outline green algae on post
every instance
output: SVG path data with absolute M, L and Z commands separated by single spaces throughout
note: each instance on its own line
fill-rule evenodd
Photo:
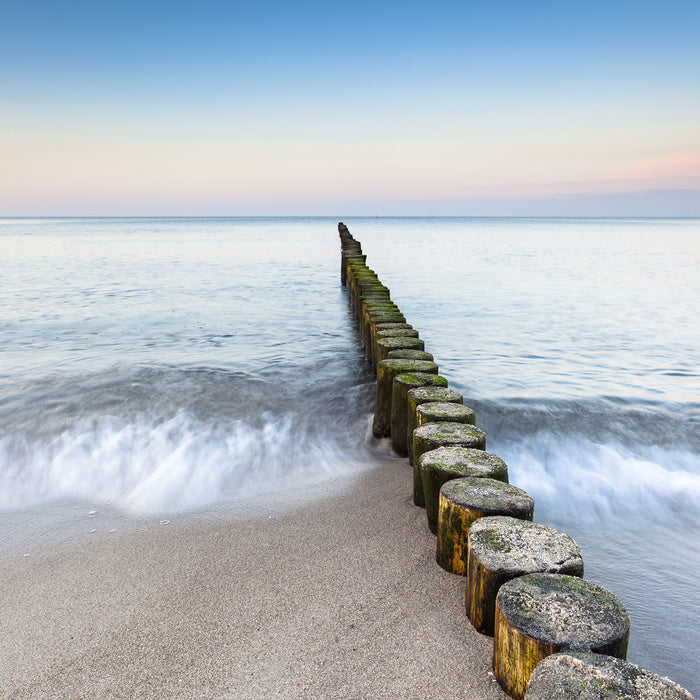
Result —
M 407 435 L 409 464 L 414 465 L 412 439 L 413 433 L 417 426 L 416 413 L 417 406 L 429 402 L 446 402 L 462 404 L 463 400 L 462 394 L 453 389 L 426 386 L 421 388 L 411 389 L 407 395 L 407 424 L 406 433 Z
M 421 455 L 416 466 L 421 478 L 427 518 L 430 530 L 435 535 L 437 531 L 439 496 L 440 490 L 443 484 L 455 478 L 470 477 L 489 478 L 508 483 L 508 469 L 506 463 L 499 457 L 483 450 L 458 446 L 438 447 Z
M 454 422 L 475 425 L 476 421 L 475 412 L 469 407 L 451 402 L 430 402 L 418 406 L 416 410 L 417 423 L 417 427 L 425 424 L 437 422 Z
M 373 435 L 378 438 L 390 436 L 391 405 L 393 382 L 394 377 L 399 374 L 407 372 L 420 372 L 432 374 L 438 374 L 438 365 L 432 362 L 417 360 L 387 360 L 377 362 L 376 403 L 373 424 Z
M 526 700 L 599 700 L 603 698 L 614 700 L 693 700 L 693 696 L 686 690 L 671 680 L 616 657 L 588 652 L 561 652 L 547 657 L 538 664 L 531 676 L 525 696 Z
M 387 359 L 413 359 L 433 361 L 434 358 L 432 354 L 424 351 L 409 349 L 390 350 L 387 355 Z
M 629 615 L 619 599 L 602 586 L 573 576 L 535 573 L 513 579 L 502 585 L 496 598 L 494 634 L 494 674 L 500 685 L 510 696 L 519 700 L 524 698 L 530 676 L 539 662 L 549 655 L 563 651 L 586 651 L 610 655 L 625 660 L 630 626 Z
M 420 507 L 425 507 L 421 475 L 417 465 L 418 460 L 423 453 L 442 446 L 457 445 L 485 450 L 486 444 L 486 436 L 483 430 L 474 425 L 447 421 L 429 423 L 418 427 L 413 431 L 412 438 L 413 464 L 413 496 L 414 504 Z
M 346 251 L 341 251 L 341 283 L 343 286 L 347 286 L 348 268 L 348 260 L 352 259 L 355 260 L 360 260 L 364 263 L 366 259 L 366 255 L 362 254 L 358 248 Z
M 583 577 L 584 565 L 580 549 L 576 542 L 566 534 L 544 525 L 526 520 L 505 516 L 487 516 L 474 521 L 468 531 L 465 607 L 468 618 L 477 631 L 493 637 L 496 595 L 503 584 L 516 577 L 532 573 L 556 573 Z
M 447 387 L 447 379 L 441 376 L 423 373 L 403 373 L 394 377 L 392 391 L 392 402 L 390 428 L 393 449 L 399 454 L 404 457 L 408 455 L 408 437 L 406 432 L 407 422 L 407 395 L 409 390 L 415 388 L 423 386 L 436 386 Z
M 408 336 L 418 338 L 419 336 L 419 332 L 410 326 L 409 328 L 389 328 L 377 329 L 377 337 L 402 336 Z
M 378 338 L 374 346 L 374 351 L 371 357 L 375 358 L 375 364 L 382 360 L 388 359 L 388 354 L 391 350 L 400 349 L 412 349 L 422 351 L 424 350 L 424 341 L 416 337 L 404 336 L 393 336 Z
M 464 576 L 466 572 L 468 532 L 472 523 L 479 518 L 491 515 L 506 515 L 532 521 L 534 509 L 534 501 L 530 495 L 515 486 L 489 478 L 465 477 L 448 481 L 442 485 L 439 496 L 437 534 L 436 561 L 444 569 L 453 573 Z
M 389 309 L 376 311 L 372 310 L 367 310 L 360 318 L 360 323 L 361 333 L 366 347 L 371 347 L 373 344 L 373 335 L 376 325 L 382 323 L 406 323 L 406 318 L 401 312 Z
M 413 329 L 409 323 L 392 321 L 372 321 L 367 328 L 362 330 L 362 342 L 365 349 L 365 357 L 372 366 L 377 365 L 374 356 L 373 339 L 378 331 L 383 330 L 400 329 L 398 328 Z M 431 358 L 419 358 L 393 358 L 396 359 L 433 359 Z

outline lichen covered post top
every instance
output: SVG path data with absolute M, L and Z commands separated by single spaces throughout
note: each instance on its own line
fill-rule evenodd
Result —
M 452 402 L 428 402 L 418 406 L 416 410 L 420 421 L 424 422 L 445 421 L 452 421 L 468 423 L 474 425 L 475 423 L 475 412 L 470 408 L 466 406 Z
M 385 328 L 383 329 L 377 329 L 376 332 L 377 337 L 380 338 L 400 336 L 412 337 L 419 338 L 419 332 L 412 328 Z
M 508 468 L 504 460 L 492 453 L 479 449 L 455 445 L 453 446 L 442 446 L 423 453 L 420 458 L 420 466 L 428 470 L 475 476 L 481 475 L 470 472 L 483 472 L 483 476 L 488 476 L 504 482 L 508 482 Z
M 412 388 L 418 387 L 426 385 L 442 387 L 447 387 L 448 382 L 447 379 L 439 375 L 420 372 L 406 372 L 394 376 L 394 386 L 399 385 L 405 388 L 406 393 Z M 406 359 L 419 359 L 417 358 L 403 358 Z
M 470 554 L 476 557 L 481 566 L 490 571 L 498 571 L 502 575 L 519 575 L 536 572 L 565 573 L 578 576 L 583 576 L 583 560 L 580 548 L 573 538 L 555 529 L 539 523 L 506 516 L 489 516 L 477 520 L 471 525 L 468 536 Z
M 409 348 L 423 351 L 424 345 L 424 341 L 416 337 L 401 335 L 397 335 L 393 336 L 390 336 L 378 338 L 376 342 L 377 347 L 382 349 L 387 354 L 390 350 L 399 349 L 405 349 Z
M 438 444 L 453 444 L 478 443 L 480 447 L 485 448 L 486 435 L 484 431 L 475 426 L 468 424 L 445 421 L 446 422 L 428 423 L 417 428 L 414 432 L 414 439 L 424 440 Z
M 403 372 L 423 372 L 437 374 L 438 370 L 438 365 L 433 362 L 421 360 L 389 359 L 378 362 L 378 368 L 383 369 L 392 370 L 396 373 Z
M 613 656 L 583 652 L 551 654 L 537 665 L 530 679 L 525 700 L 598 700 L 602 698 L 625 700 L 694 700 L 693 696 L 686 690 L 669 679 Z
M 412 401 L 418 405 L 430 401 L 443 402 L 462 403 L 463 397 L 461 393 L 453 389 L 435 390 L 431 387 L 422 387 L 410 390 L 408 397 L 409 401 Z
M 387 355 L 387 359 L 412 359 L 432 361 L 434 360 L 434 356 L 430 353 L 424 351 L 411 349 L 398 349 L 396 350 L 390 350 Z
M 526 516 L 531 520 L 534 509 L 534 499 L 525 491 L 507 483 L 490 478 L 468 477 L 463 477 L 446 482 L 441 488 L 440 495 L 452 503 L 484 513 L 499 514 L 506 512 L 512 512 Z
M 598 651 L 614 644 L 622 652 L 614 655 L 623 658 L 626 652 L 630 623 L 629 614 L 616 596 L 598 584 L 574 576 L 558 574 L 535 573 L 512 579 L 500 588 L 496 601 L 497 608 L 510 625 L 532 638 L 561 650 L 574 651 Z

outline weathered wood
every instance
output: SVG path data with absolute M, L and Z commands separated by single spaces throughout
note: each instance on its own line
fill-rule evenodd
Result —
M 413 432 L 412 442 L 413 448 L 413 496 L 414 504 L 420 507 L 425 507 L 421 475 L 418 466 L 418 460 L 423 453 L 442 446 L 461 446 L 479 449 L 485 449 L 486 443 L 486 436 L 484 431 L 472 425 L 453 422 L 435 422 L 417 427 Z
M 387 359 L 413 359 L 433 361 L 434 358 L 432 354 L 424 351 L 409 349 L 390 350 L 387 355 Z
M 372 324 L 368 329 L 366 340 L 369 344 L 368 358 L 372 366 L 376 366 L 376 362 L 382 359 L 388 359 L 385 352 L 378 357 L 377 344 L 380 339 L 398 336 L 415 338 L 419 338 L 419 332 L 406 323 L 404 328 L 396 326 L 379 328 L 377 324 Z M 422 341 L 420 344 L 414 344 L 417 349 L 423 349 Z
M 453 389 L 448 389 L 433 387 L 425 387 L 421 388 L 409 390 L 407 397 L 407 426 L 406 430 L 407 436 L 409 455 L 409 463 L 413 466 L 413 442 L 412 438 L 414 430 L 417 426 L 416 414 L 417 406 L 429 402 L 444 402 L 457 403 L 461 404 L 463 400 L 462 394 Z
M 448 383 L 447 379 L 438 375 L 422 373 L 403 373 L 394 377 L 392 391 L 392 402 L 390 428 L 393 449 L 400 455 L 406 457 L 408 453 L 408 437 L 406 432 L 407 422 L 407 395 L 409 390 L 423 386 L 434 386 L 447 387 Z
M 389 359 L 388 354 L 391 350 L 402 349 L 412 349 L 421 351 L 424 350 L 424 341 L 417 337 L 403 336 L 390 336 L 376 339 L 371 356 L 374 364 L 382 360 Z
M 440 489 L 444 483 L 455 478 L 470 477 L 490 478 L 508 483 L 508 469 L 506 463 L 499 457 L 483 450 L 458 446 L 442 447 L 423 453 L 416 464 L 422 482 L 424 499 L 429 527 L 433 534 L 437 533 L 438 510 Z M 429 406 L 434 404 L 423 404 Z
M 412 327 L 409 323 L 403 322 L 393 322 L 375 322 L 368 328 L 361 332 L 362 342 L 365 348 L 365 354 L 366 358 L 370 364 L 373 362 L 373 352 L 374 350 L 371 342 L 372 334 L 380 330 L 386 330 L 396 328 L 404 328 L 411 329 Z M 429 359 L 427 358 L 385 358 L 388 359 Z
M 453 422 L 471 425 L 476 425 L 476 421 L 475 412 L 470 408 L 466 406 L 452 402 L 430 402 L 417 406 L 416 412 L 417 427 L 428 423 L 443 422 Z
M 535 573 L 513 579 L 502 585 L 496 598 L 494 636 L 494 675 L 506 693 L 517 700 L 524 697 L 530 677 L 538 663 L 551 654 L 563 651 L 591 651 L 625 659 L 629 635 L 630 618 L 622 603 L 610 592 L 601 586 L 574 576 Z
M 396 375 L 407 372 L 422 372 L 432 374 L 438 374 L 438 365 L 432 362 L 416 360 L 381 360 L 377 366 L 376 401 L 373 425 L 373 435 L 378 438 L 390 436 L 391 405 L 393 384 L 393 380 Z
M 613 656 L 583 652 L 563 652 L 548 656 L 537 665 L 530 678 L 524 700 L 600 700 L 604 698 L 636 700 L 693 700 L 693 696 L 686 690 L 669 679 Z
M 347 286 L 348 264 L 348 260 L 352 259 L 361 261 L 364 263 L 366 259 L 366 255 L 362 254 L 361 249 L 357 247 L 341 250 L 341 283 L 343 286 Z
M 584 565 L 580 548 L 571 537 L 550 527 L 538 523 L 506 516 L 489 516 L 478 519 L 470 525 L 468 534 L 465 607 L 468 618 L 477 631 L 492 636 L 494 632 L 495 599 L 499 589 L 506 582 L 516 577 L 532 573 L 556 573 L 583 577 Z
M 378 338 L 398 336 L 402 336 L 418 338 L 420 333 L 415 329 L 411 328 L 389 328 L 387 329 L 376 329 L 376 337 Z
M 532 520 L 534 509 L 534 501 L 530 495 L 515 486 L 489 478 L 464 477 L 446 482 L 440 489 L 438 516 L 436 560 L 442 568 L 453 573 L 464 576 L 466 572 L 468 531 L 471 524 L 478 518 L 493 515 L 506 515 L 526 520 Z
M 370 348 L 370 353 L 373 346 L 372 336 L 374 329 L 378 324 L 391 323 L 405 323 L 406 319 L 400 312 L 392 311 L 380 311 L 378 312 L 369 310 L 360 320 L 360 333 L 366 348 Z

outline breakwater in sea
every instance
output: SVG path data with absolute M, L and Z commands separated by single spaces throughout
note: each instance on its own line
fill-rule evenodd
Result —
M 427 524 L 437 536 L 436 560 L 446 570 L 466 577 L 465 609 L 469 620 L 481 632 L 494 634 L 494 672 L 500 684 L 512 697 L 547 697 L 548 688 L 562 686 L 581 687 L 595 676 L 617 684 L 623 697 L 632 697 L 633 678 L 644 677 L 646 686 L 661 688 L 672 697 L 691 697 L 687 692 L 667 680 L 624 661 L 629 637 L 629 617 L 622 603 L 609 591 L 583 577 L 583 561 L 577 544 L 565 534 L 533 521 L 534 502 L 526 492 L 508 482 L 507 467 L 499 457 L 486 452 L 486 435 L 476 424 L 476 416 L 448 386 L 448 379 L 441 376 L 434 358 L 391 298 L 390 291 L 368 265 L 360 244 L 341 222 L 341 280 L 346 287 L 367 359 L 377 376 L 373 434 L 378 438 L 390 438 L 395 451 L 409 457 L 414 504 L 426 507 Z M 556 656 L 556 663 L 544 660 Z

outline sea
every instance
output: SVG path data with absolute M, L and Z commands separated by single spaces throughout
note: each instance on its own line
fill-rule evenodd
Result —
M 461 392 L 487 434 L 487 449 L 507 461 L 511 481 L 535 497 L 535 519 L 569 533 L 582 547 L 586 577 L 616 593 L 628 609 L 632 622 L 628 660 L 674 680 L 700 697 L 700 283 L 700 219 L 550 218 L 339 218 L 0 218 L 0 561 L 36 555 L 80 538 L 118 536 L 120 532 L 253 514 L 275 502 L 289 508 L 348 489 L 356 479 L 397 459 L 388 442 L 371 437 L 374 386 L 340 279 L 339 219 L 362 244 L 367 260 L 433 355 L 449 385 Z

